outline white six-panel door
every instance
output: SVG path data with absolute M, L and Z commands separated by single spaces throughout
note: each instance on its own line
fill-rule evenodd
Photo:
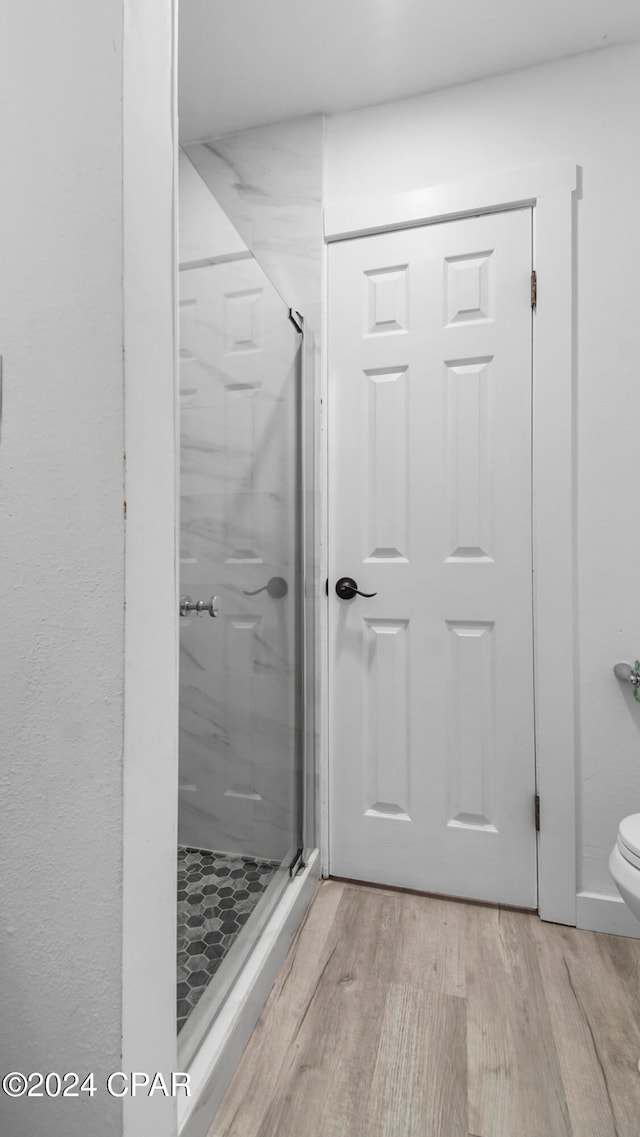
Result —
M 338 242 L 329 248 L 329 426 L 330 816 L 330 870 L 332 875 L 534 908 L 537 904 L 533 698 L 531 488 L 532 327 L 530 297 L 532 212 L 526 209 Z M 345 575 L 374 598 L 340 599 L 334 583 Z

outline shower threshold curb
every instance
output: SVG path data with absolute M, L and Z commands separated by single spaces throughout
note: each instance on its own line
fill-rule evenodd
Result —
M 311 854 L 304 870 L 295 877 L 285 892 L 236 981 L 224 1005 L 187 1069 L 190 1076 L 191 1098 L 178 1098 L 178 1137 L 205 1137 L 269 994 L 270 990 L 308 907 L 320 877 L 320 857 L 317 848 Z

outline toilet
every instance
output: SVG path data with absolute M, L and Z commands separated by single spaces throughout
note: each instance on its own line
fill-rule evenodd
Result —
M 623 819 L 620 824 L 616 844 L 613 848 L 609 860 L 609 871 L 623 899 L 636 918 L 640 921 L 640 812 Z
M 624 818 L 620 824 L 617 839 L 609 858 L 609 871 L 623 899 L 635 917 L 640 921 L 640 812 Z M 637 1065 L 640 1074 L 640 1058 Z

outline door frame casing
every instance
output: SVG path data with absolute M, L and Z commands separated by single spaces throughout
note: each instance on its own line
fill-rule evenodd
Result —
M 578 184 L 578 166 L 572 161 L 563 161 L 549 165 L 510 171 L 381 198 L 367 198 L 327 207 L 324 212 L 325 243 L 518 208 L 533 207 L 533 262 L 539 288 L 534 320 L 533 350 L 532 461 L 533 596 L 534 630 L 534 694 L 536 781 L 541 803 L 538 849 L 539 915 L 545 920 L 575 925 L 576 921 L 575 595 L 574 388 L 573 196 Z M 321 748 L 323 799 L 326 804 L 329 776 L 328 713 L 323 720 L 325 742 Z M 323 643 L 327 642 L 328 612 L 325 606 Z M 326 815 L 323 826 L 324 843 L 329 838 Z M 326 657 L 325 682 L 328 688 L 329 662 Z

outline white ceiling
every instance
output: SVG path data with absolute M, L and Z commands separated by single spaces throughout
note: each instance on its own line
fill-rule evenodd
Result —
M 392 100 L 569 55 L 640 39 L 640 0 L 179 0 L 179 108 L 181 141 L 193 141 L 311 113 L 333 113 Z

